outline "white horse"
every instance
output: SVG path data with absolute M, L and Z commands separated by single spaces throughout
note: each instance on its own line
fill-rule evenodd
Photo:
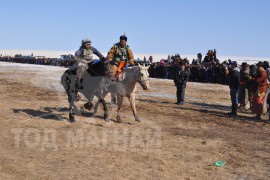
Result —
M 137 114 L 135 103 L 135 99 L 136 83 L 138 82 L 144 90 L 148 90 L 149 88 L 149 75 L 148 70 L 149 66 L 147 67 L 139 65 L 137 66 L 124 68 L 123 72 L 120 76 L 119 81 L 109 86 L 108 87 L 108 92 L 112 93 L 117 95 L 117 102 L 118 106 L 117 113 L 117 121 L 121 123 L 121 119 L 120 112 L 122 107 L 123 97 L 127 97 L 129 99 L 131 108 L 132 109 L 135 120 L 139 122 L 141 121 L 138 115 Z

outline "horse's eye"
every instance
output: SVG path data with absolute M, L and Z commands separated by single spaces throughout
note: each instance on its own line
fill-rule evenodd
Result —
M 141 77 L 142 76 L 145 74 L 141 73 Z

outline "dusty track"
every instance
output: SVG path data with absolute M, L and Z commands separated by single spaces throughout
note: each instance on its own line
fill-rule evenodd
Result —
M 229 111 L 229 104 L 228 87 L 220 85 L 189 83 L 187 89 L 187 101 L 185 105 L 181 106 L 173 104 L 175 91 L 172 81 L 164 80 L 150 80 L 151 90 L 147 91 L 138 88 L 137 107 L 139 114 L 144 122 L 138 123 L 134 121 L 126 99 L 124 103 L 122 123 L 115 123 L 115 106 L 110 106 L 110 116 L 111 120 L 108 124 L 101 118 L 102 110 L 95 117 L 89 112 L 77 118 L 77 122 L 73 124 L 67 122 L 68 114 L 67 110 L 68 106 L 65 93 L 59 88 L 56 92 L 52 83 L 58 83 L 58 78 L 64 69 L 51 67 L 52 70 L 38 66 L 38 71 L 35 67 L 7 66 L 0 63 L 0 97 L 1 101 L 0 150 L 0 179 L 97 179 L 194 179 L 270 179 L 270 124 L 254 122 L 250 113 L 240 113 L 240 118 L 232 119 L 225 114 Z M 78 143 L 70 144 L 68 139 L 70 134 L 74 133 L 84 138 L 82 144 Z M 224 159 L 227 163 L 222 167 L 213 167 L 213 162 Z M 21 132 L 19 142 L 15 138 L 16 133 Z M 46 135 L 49 131 L 49 141 L 46 140 Z M 34 142 L 38 142 L 31 147 L 28 145 Z

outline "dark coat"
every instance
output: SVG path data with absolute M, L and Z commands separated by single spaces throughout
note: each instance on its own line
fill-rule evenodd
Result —
M 245 85 L 245 88 L 248 88 L 249 86 L 249 82 L 251 78 L 250 74 L 250 70 L 248 66 L 247 68 L 245 68 L 241 69 L 240 74 L 240 83 L 241 85 Z
M 190 72 L 188 68 L 185 68 L 185 70 L 180 70 L 180 67 L 176 67 L 175 70 L 174 80 L 175 86 L 178 86 L 185 87 L 190 75 Z
M 246 70 L 242 69 L 241 68 L 240 75 L 240 81 L 246 83 L 249 79 L 250 74 L 249 76 L 250 71 L 249 68 L 244 69 Z
M 230 89 L 239 89 L 240 83 L 240 69 L 237 67 L 236 67 L 230 71 L 229 74 L 230 81 L 229 84 Z

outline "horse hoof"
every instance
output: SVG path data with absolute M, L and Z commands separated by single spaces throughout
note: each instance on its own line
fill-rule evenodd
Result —
M 74 123 L 75 121 L 75 117 L 71 114 L 69 114 L 69 121 L 70 123 Z
M 135 121 L 140 122 L 141 122 L 141 120 L 137 115 L 135 118 Z
M 104 119 L 107 123 L 109 120 L 108 115 L 104 115 Z
M 116 119 L 119 124 L 121 121 L 120 115 L 119 117 L 118 115 Z
M 74 123 L 75 122 L 75 118 L 70 118 L 69 121 L 70 123 Z

